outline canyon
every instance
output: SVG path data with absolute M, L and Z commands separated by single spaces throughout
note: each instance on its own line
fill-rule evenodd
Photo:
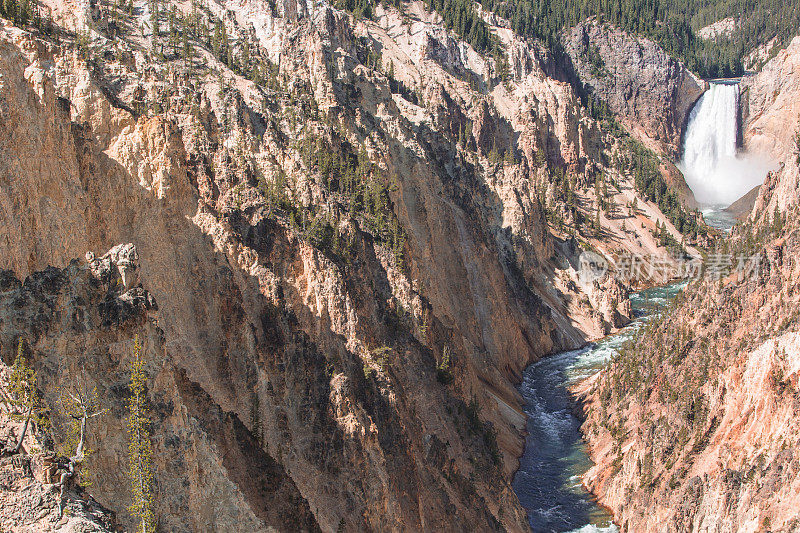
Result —
M 702 223 L 692 191 L 676 166 L 688 113 L 710 86 L 653 43 L 591 19 L 563 35 L 567 64 L 536 40 L 521 39 L 504 18 L 478 10 L 506 55 L 480 54 L 420 2 L 376 5 L 371 17 L 358 17 L 322 2 L 244 0 L 178 2 L 158 13 L 159 2 L 134 1 L 124 10 L 114 1 L 43 0 L 51 25 L 43 30 L 0 22 L 0 359 L 11 366 L 21 339 L 52 417 L 52 439 L 63 445 L 68 416 L 57 408 L 63 392 L 76 384 L 96 390 L 105 413 L 89 423 L 91 493 L 69 495 L 75 510 L 96 509 L 106 528 L 133 529 L 125 423 L 134 344 L 141 344 L 153 433 L 154 513 L 164 531 L 363 531 L 367 530 L 528 531 L 531 523 L 511 483 L 524 450 L 527 418 L 518 385 L 528 364 L 619 330 L 633 318 L 628 285 L 611 276 L 587 280 L 581 276 L 581 253 L 589 249 L 606 257 L 633 254 L 676 261 L 676 251 L 698 255 L 718 234 Z M 685 323 L 725 347 L 711 364 L 720 374 L 692 394 L 709 398 L 702 438 L 716 437 L 698 460 L 682 456 L 671 466 L 653 463 L 653 483 L 639 483 L 648 440 L 634 438 L 648 411 L 621 407 L 624 399 L 612 392 L 620 362 L 580 386 L 594 466 L 584 481 L 623 529 L 709 523 L 791 525 L 796 459 L 778 445 L 790 446 L 796 377 L 796 341 L 790 332 L 770 337 L 777 316 L 794 325 L 784 298 L 795 295 L 790 231 L 798 178 L 793 149 L 784 132 L 797 130 L 799 39 L 742 84 L 743 144 L 781 162 L 759 191 L 749 223 L 731 241 L 750 244 L 779 210 L 788 222 L 762 252 L 776 261 L 758 281 L 692 289 L 666 328 Z M 719 332 L 726 327 L 708 309 L 748 309 L 766 337 L 743 358 Z M 753 398 L 784 406 L 773 418 L 758 417 L 760 444 L 742 447 L 742 413 L 759 412 Z M 722 489 L 722 477 L 759 457 L 765 462 L 736 495 L 742 512 L 729 512 L 732 489 Z M 754 514 L 765 479 L 788 495 Z M 691 380 L 689 358 L 661 380 Z M 615 445 L 609 435 L 608 411 L 629 438 Z M 612 116 L 596 116 L 586 97 L 607 103 Z M 699 510 L 674 511 L 690 489 Z M 1 414 L 7 443 L 20 431 Z M 49 513 L 26 518 L 66 528 Z M 645 353 L 663 353 L 663 332 Z M 672 492 L 670 479 L 695 480 Z M 35 438 L 25 449 L 37 458 Z M 747 383 L 734 396 L 730 383 Z
M 411 13 L 379 10 L 375 22 L 359 21 L 326 6 L 283 5 L 279 14 L 260 2 L 201 7 L 202 16 L 261 51 L 266 84 L 258 86 L 199 45 L 189 60 L 165 54 L 138 19 L 110 25 L 101 5 L 50 4 L 56 26 L 88 32 L 75 46 L 63 32 L 51 41 L 6 24 L 0 31 L 2 214 L 4 286 L 1 341 L 3 361 L 12 362 L 20 337 L 29 348 L 47 404 L 55 404 L 61 391 L 77 380 L 98 391 L 109 412 L 91 428 L 93 495 L 129 525 L 124 420 L 126 380 L 136 335 L 142 344 L 153 408 L 155 511 L 164 529 L 196 532 L 212 522 L 216 530 L 358 530 L 376 527 L 526 529 L 525 516 L 509 484 L 523 445 L 524 416 L 515 384 L 526 364 L 556 349 L 576 346 L 627 320 L 623 289 L 578 288 L 575 241 L 551 235 L 532 182 L 548 183 L 548 168 L 527 165 L 538 157 L 576 173 L 601 156 L 603 132 L 583 111 L 569 84 L 545 75 L 548 55 L 499 29 L 511 51 L 512 81 L 501 84 L 491 73 L 495 66 L 452 37 L 416 3 Z M 369 67 L 365 40 L 382 49 L 382 71 Z M 344 184 L 354 171 L 365 188 L 347 192 Z M 640 227 L 642 244 L 657 250 L 656 238 Z M 654 221 L 669 222 L 657 209 L 640 200 Z
M 797 85 L 800 38 L 795 39 L 756 75 L 743 81 L 743 144 L 750 149 L 759 147 L 778 161 L 778 168 L 767 176 L 744 223 L 734 229 L 727 249 L 732 258 L 757 257 L 760 266 L 748 275 L 732 270 L 718 280 L 701 280 L 687 286 L 666 317 L 655 321 L 606 369 L 575 388 L 584 401 L 584 434 L 588 439 L 595 464 L 583 480 L 611 510 L 622 531 L 660 530 L 795 531 L 799 525 L 797 513 L 800 475 L 796 421 L 798 407 L 797 286 L 797 181 L 800 174 L 800 162 L 788 132 L 800 128 Z

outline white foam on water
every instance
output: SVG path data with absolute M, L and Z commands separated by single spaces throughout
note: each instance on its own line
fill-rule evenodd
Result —
M 582 487 L 583 485 L 582 480 L 582 476 L 578 475 L 574 475 L 569 477 L 568 481 L 571 483 L 570 488 L 575 488 Z
M 579 349 L 560 353 L 544 358 L 530 366 L 523 375 L 523 384 L 520 388 L 526 401 L 525 412 L 533 422 L 529 438 L 514 484 L 520 498 L 527 510 L 534 531 L 563 531 L 572 526 L 572 533 L 619 533 L 607 512 L 597 505 L 581 484 L 581 477 L 589 467 L 589 459 L 580 441 L 575 441 L 576 420 L 570 409 L 565 407 L 559 395 L 563 394 L 562 386 L 573 384 L 593 375 L 618 353 L 624 343 L 657 314 L 658 309 L 666 305 L 671 297 L 685 287 L 685 283 L 633 293 L 631 297 L 633 307 L 638 313 L 650 313 L 639 317 L 619 333 Z M 584 520 L 591 523 L 577 527 Z M 570 474 L 562 477 L 561 472 Z
M 571 423 L 570 414 L 565 411 L 561 411 L 551 412 L 547 410 L 537 402 L 533 407 L 533 411 L 531 414 L 540 424 L 541 429 L 545 432 L 550 439 L 557 442 L 561 440 L 563 434 L 570 429 Z
M 577 529 L 572 530 L 570 533 L 616 533 L 620 530 L 613 524 L 606 526 L 598 526 L 589 524 Z

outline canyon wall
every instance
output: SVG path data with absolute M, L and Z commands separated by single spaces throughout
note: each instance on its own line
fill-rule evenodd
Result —
M 760 190 L 752 215 L 757 218 L 773 214 L 776 208 L 786 213 L 796 205 L 798 197 L 797 191 L 800 184 L 796 170 L 797 153 L 800 148 L 797 143 L 800 130 L 800 37 L 795 37 L 787 48 L 782 50 L 771 60 L 767 62 L 759 73 L 742 81 L 743 93 L 743 136 L 745 149 L 757 154 L 765 154 L 777 162 L 778 170 L 770 174 Z
M 257 36 L 267 54 L 279 49 L 280 65 L 266 88 L 241 77 L 201 47 L 189 59 L 156 59 L 140 14 L 134 15 L 128 40 L 109 40 L 95 11 L 76 10 L 77 17 L 93 20 L 88 56 L 64 39 L 60 45 L 4 24 L 0 32 L 0 166 L 2 178 L 2 266 L 5 270 L 2 359 L 11 362 L 18 337 L 29 343 L 49 403 L 74 379 L 96 387 L 109 411 L 91 430 L 93 493 L 129 524 L 123 416 L 127 370 L 135 334 L 140 336 L 148 362 L 156 464 L 156 512 L 163 527 L 175 531 L 295 530 L 359 530 L 382 527 L 420 529 L 525 529 L 525 517 L 508 483 L 522 445 L 523 416 L 513 382 L 527 363 L 556 348 L 576 345 L 586 337 L 566 319 L 564 297 L 548 281 L 553 244 L 523 167 L 489 164 L 487 152 L 507 147 L 519 134 L 488 100 L 427 56 L 443 45 L 456 50 L 455 60 L 485 69 L 485 62 L 432 23 L 419 23 L 431 36 L 410 58 L 402 48 L 386 54 L 400 83 L 411 85 L 410 75 L 426 75 L 424 108 L 401 96 L 388 76 L 363 65 L 364 39 L 382 39 L 392 47 L 389 30 L 411 36 L 397 18 L 354 28 L 343 13 L 322 7 Z M 536 71 L 525 79 L 545 95 L 527 107 L 508 106 L 525 114 L 530 151 L 544 142 L 552 158 L 579 165 L 584 126 L 571 90 Z M 332 187 L 323 155 L 349 147 L 342 161 L 360 161 L 358 178 L 373 187 L 356 201 L 380 204 L 367 214 Z M 118 243 L 134 243 L 136 252 L 100 282 L 89 276 L 100 256 Z M 470 110 L 480 156 L 454 150 L 453 136 L 467 121 L 460 110 Z M 237 23 L 240 5 L 222 14 L 230 34 L 241 38 L 251 30 Z M 123 303 L 131 291 L 146 291 L 148 306 L 131 315 Z M 66 24 L 72 12 L 60 6 L 55 19 Z M 271 13 L 266 1 L 246 8 Z
M 116 327 L 93 338 L 93 298 L 78 298 L 81 303 L 44 306 L 57 322 L 49 336 L 29 320 L 18 320 L 3 344 L 4 360 L 11 361 L 18 336 L 30 342 L 48 400 L 57 397 L 61 376 L 85 380 L 100 391 L 103 403 L 114 407 L 93 430 L 95 497 L 124 516 L 129 499 L 125 481 L 126 449 L 121 403 L 134 333 L 142 336 L 151 374 L 150 396 L 155 412 L 156 512 L 163 527 L 178 531 L 233 531 L 365 529 L 391 524 L 414 528 L 455 528 L 474 522 L 489 528 L 523 529 L 524 516 L 497 464 L 503 465 L 497 441 L 511 457 L 522 442 L 504 417 L 494 416 L 501 435 L 478 418 L 478 403 L 467 417 L 467 403 L 436 380 L 436 367 L 445 343 L 453 353 L 450 371 L 484 404 L 483 417 L 490 418 L 503 405 L 515 406 L 515 392 L 507 377 L 553 345 L 551 318 L 534 296 L 514 301 L 495 247 L 448 195 L 441 171 L 426 163 L 423 147 L 398 145 L 391 153 L 403 167 L 401 188 L 395 192 L 421 220 L 410 234 L 406 253 L 428 266 L 417 281 L 400 271 L 392 253 L 356 225 L 346 228 L 351 265 L 310 245 L 290 223 L 264 204 L 254 170 L 273 178 L 281 167 L 289 170 L 299 195 L 333 210 L 312 178 L 304 181 L 297 151 L 292 151 L 268 108 L 253 109 L 239 91 L 185 79 L 172 103 L 174 112 L 139 118 L 105 94 L 107 78 L 97 77 L 81 59 L 9 28 L 4 30 L 3 100 L 4 228 L 3 264 L 22 280 L 51 265 L 64 265 L 92 250 L 99 255 L 119 241 L 137 244 L 136 280 L 158 301 L 157 328 L 148 321 L 123 331 Z M 321 66 L 323 38 L 315 31 L 298 43 L 297 64 Z M 155 91 L 172 85 L 179 73 L 150 73 Z M 331 29 L 345 22 L 326 10 Z M 79 325 L 61 324 L 57 318 L 76 316 Z M 473 359 L 482 363 L 483 382 L 475 375 Z M 403 128 L 392 107 L 391 127 Z M 320 100 L 334 87 L 320 83 Z M 11 293 L 12 305 L 26 305 Z M 387 90 L 382 105 L 393 105 Z
M 744 77 L 741 81 L 743 133 L 744 147 L 749 151 L 768 154 L 776 160 L 783 160 L 795 153 L 797 149 L 792 132 L 796 133 L 800 107 L 798 99 L 800 95 L 800 37 L 796 37 L 755 75 Z
M 47 1 L 56 26 L 53 35 L 0 25 L 0 207 L 0 355 L 10 364 L 20 337 L 28 345 L 48 404 L 76 382 L 96 389 L 108 412 L 90 427 L 91 465 L 96 473 L 91 493 L 129 527 L 124 411 L 134 339 L 138 334 L 146 359 L 154 426 L 156 513 L 162 528 L 172 531 L 308 530 L 526 530 L 527 519 L 509 484 L 522 449 L 525 420 L 515 386 L 525 365 L 552 351 L 577 346 L 624 324 L 631 316 L 625 287 L 610 280 L 581 284 L 576 271 L 582 245 L 610 253 L 625 243 L 636 250 L 664 251 L 654 233 L 656 224 L 682 239 L 663 213 L 637 195 L 630 176 L 605 163 L 620 146 L 582 107 L 571 86 L 544 74 L 551 59 L 540 45 L 519 40 L 504 26 L 492 26 L 508 52 L 509 74 L 445 30 L 440 20 L 415 2 L 398 9 L 378 7 L 373 20 L 360 20 L 324 5 L 253 0 L 175 6 L 196 25 L 183 45 L 163 20 L 162 36 L 154 35 L 148 7 L 111 18 L 112 4 Z M 637 201 L 640 211 L 599 214 L 601 175 L 616 176 L 610 187 L 618 206 Z M 596 213 L 600 228 L 555 229 L 566 210 L 587 220 Z M 580 195 L 568 205 L 556 180 L 572 180 Z M 204 40 L 204 30 L 225 25 L 225 38 Z
M 652 41 L 629 34 L 597 19 L 589 19 L 565 33 L 564 44 L 577 74 L 589 94 L 604 102 L 623 125 L 650 147 L 666 153 L 677 159 L 680 152 L 683 130 L 691 108 L 707 88 L 707 83 L 693 74 L 678 60 L 670 56 Z

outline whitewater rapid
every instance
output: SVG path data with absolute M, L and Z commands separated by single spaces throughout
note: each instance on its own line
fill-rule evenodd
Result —
M 737 148 L 740 87 L 737 83 L 712 83 L 695 105 L 690 114 L 684 139 L 683 156 L 679 167 L 699 203 L 711 206 L 725 206 L 729 205 L 763 182 L 772 165 L 769 161 L 757 157 L 740 155 Z

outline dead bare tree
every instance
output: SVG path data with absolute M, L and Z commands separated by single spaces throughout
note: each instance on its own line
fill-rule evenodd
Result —
M 65 492 L 77 484 L 86 459 L 89 454 L 87 450 L 88 424 L 89 420 L 104 414 L 105 409 L 99 409 L 99 401 L 96 389 L 89 390 L 85 385 L 81 384 L 62 391 L 60 402 L 64 415 L 68 417 L 71 429 L 70 436 L 77 439 L 74 454 L 61 460 L 59 467 L 63 471 L 58 482 L 53 485 L 53 489 L 59 489 L 59 518 L 63 513 Z M 67 444 L 71 444 L 72 438 L 67 438 Z
M 22 430 L 16 445 L 12 448 L 6 447 L 2 452 L 3 456 L 11 455 L 15 455 L 20 453 L 30 422 L 33 410 L 33 406 L 29 406 L 27 411 L 24 416 L 24 422 Z

